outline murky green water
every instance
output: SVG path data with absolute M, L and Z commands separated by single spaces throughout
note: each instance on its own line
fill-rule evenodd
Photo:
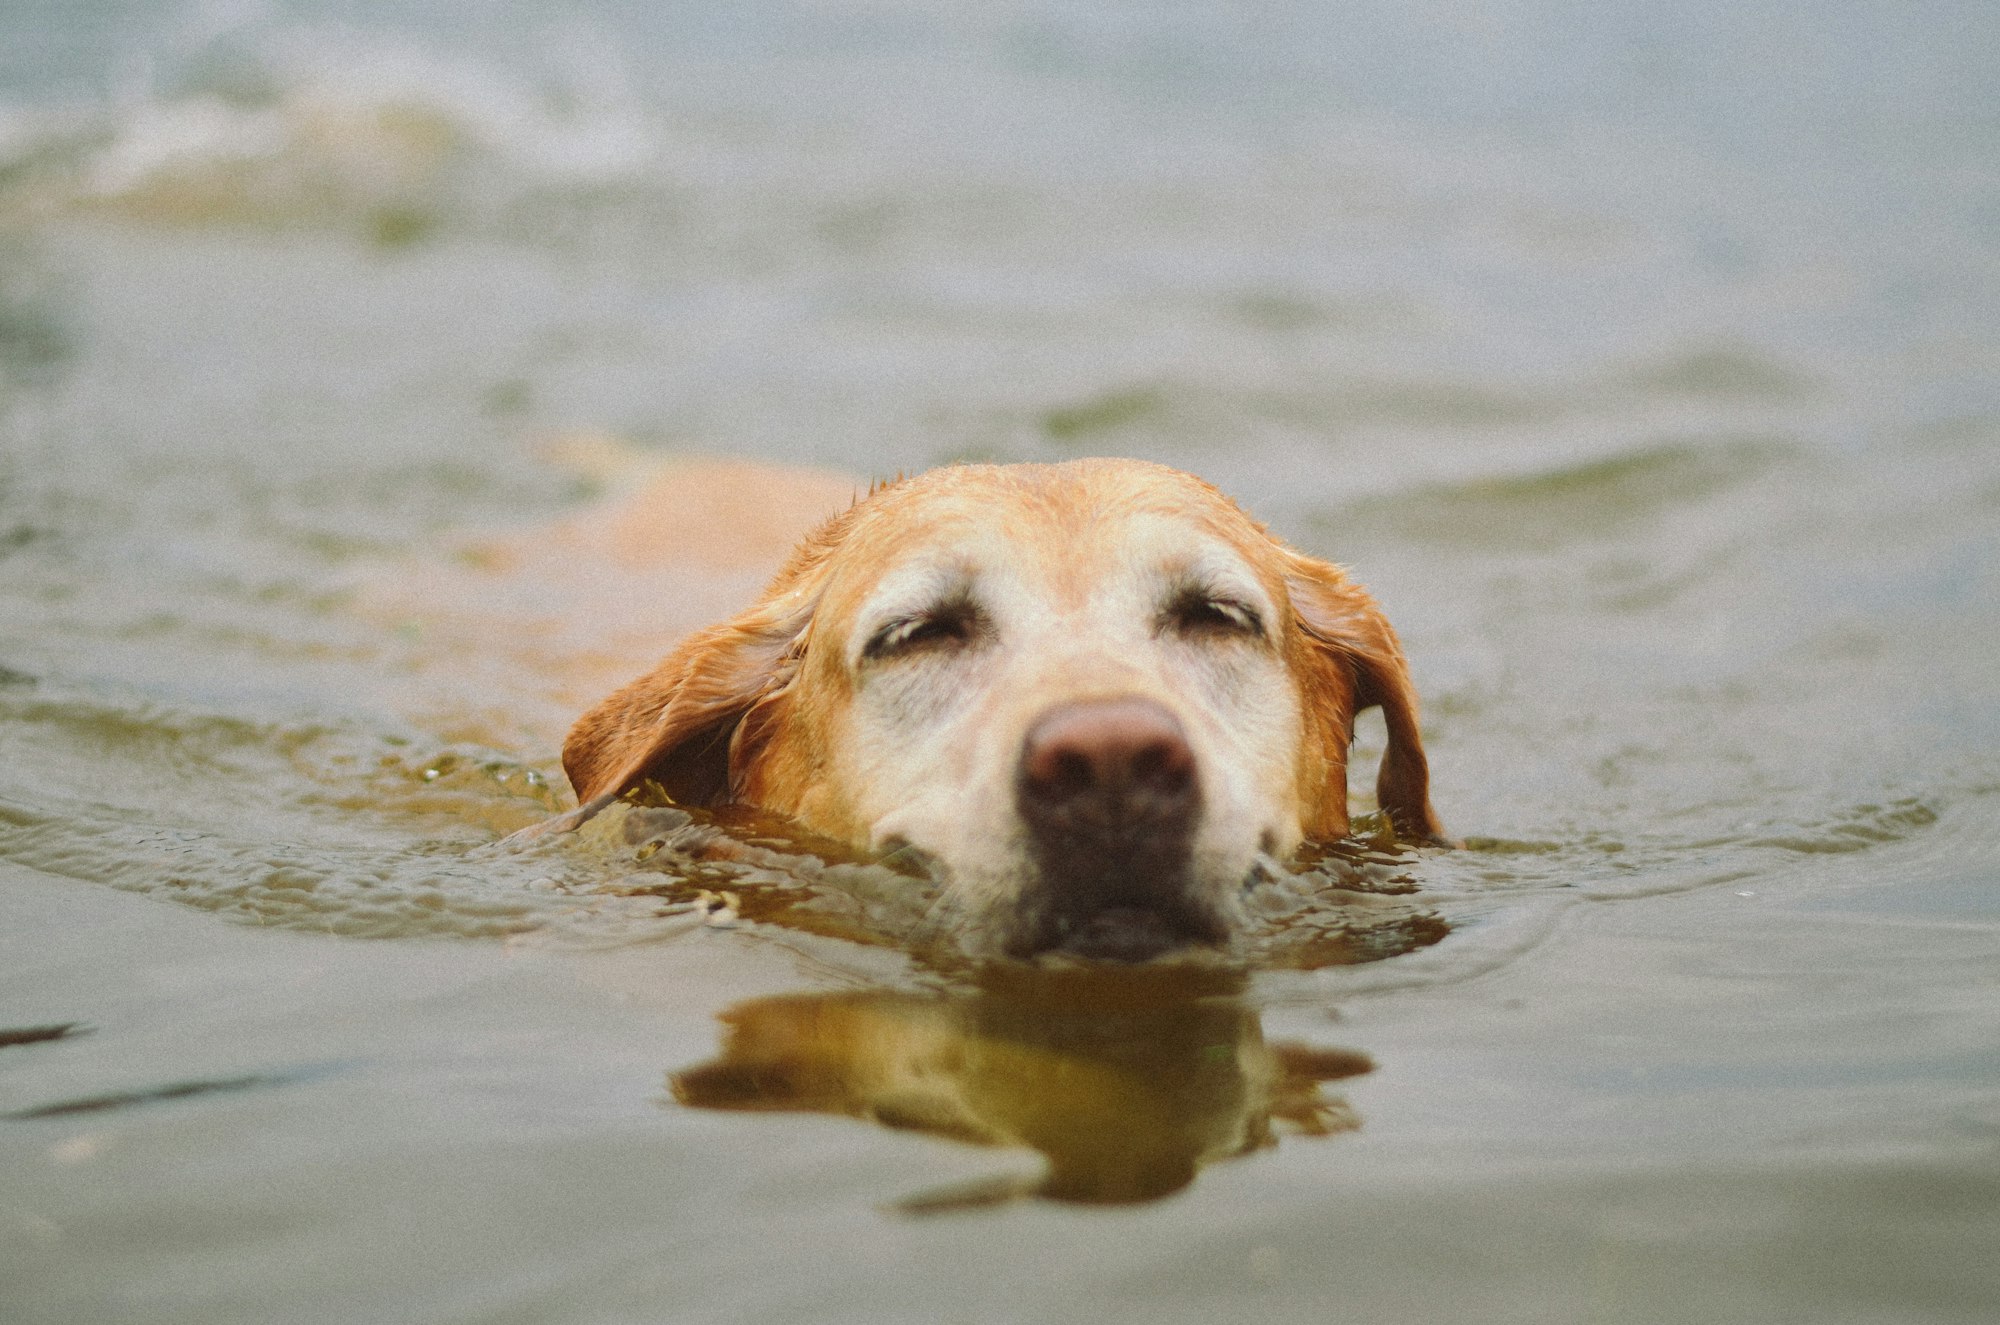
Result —
M 0 1030 L 81 1027 L 0 1044 L 0 1299 L 10 1320 L 842 1320 L 1979 1321 L 2000 1296 L 2000 285 L 2000 29 L 1979 4 L 1638 7 L 1258 7 L 508 4 L 57 5 L 0 8 Z M 463 540 L 557 522 L 607 486 L 546 443 L 610 433 L 653 455 L 743 455 L 882 475 L 957 459 L 1142 454 L 1205 474 L 1306 548 L 1352 565 L 1398 623 L 1424 695 L 1436 803 L 1466 851 L 1348 863 L 1345 886 L 1273 921 L 1267 967 L 1239 984 L 1106 979 L 994 988 L 854 938 L 897 925 L 895 888 L 857 865 L 814 873 L 799 908 L 772 859 L 700 862 L 620 829 L 516 855 L 489 843 L 565 802 L 554 751 L 583 697 L 559 666 L 599 646 L 518 609 L 499 636 L 453 625 Z

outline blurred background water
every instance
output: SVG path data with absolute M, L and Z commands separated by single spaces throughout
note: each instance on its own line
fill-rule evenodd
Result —
M 803 1302 L 878 1319 L 1197 1318 L 1220 1311 L 1366 1319 L 1517 1319 L 1973 1320 L 1989 1307 L 2000 1163 L 1995 795 L 2000 763 L 2000 10 L 1982 3 L 1245 3 L 333 3 L 8 0 L 0 9 L 0 870 L 12 900 L 3 1023 L 93 1018 L 90 1040 L 0 1050 L 0 1107 L 299 1059 L 307 1039 L 375 1065 L 248 1105 L 174 1105 L 100 1132 L 1 1122 L 15 1293 L 34 1319 L 437 1318 L 776 1318 Z M 1141 454 L 1209 476 L 1302 547 L 1352 565 L 1399 624 L 1425 698 L 1437 805 L 1474 846 L 1413 870 L 1454 933 L 1422 952 L 1258 985 L 1273 1033 L 1365 1039 L 1382 1067 L 1350 1087 L 1362 1134 L 1232 1167 L 1166 1207 L 1087 1226 L 1034 1206 L 993 1227 L 910 1233 L 871 1206 L 965 1161 L 904 1137 L 655 1111 L 660 1073 L 706 1055 L 716 1008 L 806 979 L 754 943 L 554 887 L 593 863 L 481 857 L 478 845 L 560 802 L 554 752 L 572 708 L 507 656 L 439 658 L 354 606 L 354 586 L 436 558 L 454 530 L 533 527 L 591 495 L 542 442 L 605 432 L 652 452 L 803 461 L 875 476 L 956 460 Z M 550 931 L 665 946 L 503 968 L 498 937 Z M 288 929 L 400 938 L 400 946 L 249 933 L 89 887 L 100 884 Z M 640 1269 L 634 1229 L 711 1267 L 676 1279 Z M 383 1232 L 392 1195 L 436 1229 L 426 1260 Z M 539 1193 L 567 1193 L 571 1235 L 536 1252 Z M 261 1244 L 241 1232 L 254 1209 L 283 1211 L 292 1234 Z M 306 1161 L 283 1156 L 336 1113 L 346 1122 Z M 1002 1289 L 1030 1261 L 1053 1267 L 1036 1290 Z M 871 1264 L 899 1286 L 895 1310 L 860 1275 Z M 860 978 L 828 947 L 821 982 Z

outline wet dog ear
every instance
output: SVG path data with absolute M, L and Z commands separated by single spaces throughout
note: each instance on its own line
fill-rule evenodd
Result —
M 650 672 L 607 697 L 575 722 L 564 745 L 563 763 L 581 806 L 551 827 L 573 827 L 634 786 L 653 780 L 680 805 L 713 806 L 731 800 L 759 747 L 774 730 L 774 721 L 804 656 L 808 634 L 825 580 L 828 559 L 851 523 L 851 513 L 829 521 L 805 541 L 756 604 L 734 619 L 692 634 Z
M 563 766 L 582 804 L 622 793 L 644 781 L 656 781 L 678 805 L 711 806 L 728 800 L 731 789 L 732 755 L 745 715 L 785 690 L 796 671 L 804 631 L 811 613 L 774 611 L 764 603 L 741 616 L 690 636 L 654 670 L 610 695 L 576 721 L 563 747 Z
M 1388 742 L 1377 774 L 1377 801 L 1402 837 L 1426 844 L 1448 844 L 1429 798 L 1428 766 L 1419 731 L 1417 698 L 1398 639 L 1375 600 L 1335 565 L 1292 552 L 1285 578 L 1303 653 L 1309 726 L 1317 737 L 1329 769 L 1314 819 L 1320 835 L 1342 836 L 1347 828 L 1345 768 L 1354 714 L 1374 705 L 1383 709 Z

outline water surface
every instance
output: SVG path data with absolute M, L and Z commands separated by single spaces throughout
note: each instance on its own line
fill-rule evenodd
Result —
M 0 1022 L 0 1215 L 0 1296 L 25 1320 L 1209 1319 L 1975 1321 L 2000 1297 L 2000 815 L 2000 30 L 1988 5 L 1844 0 L 1802 20 L 1780 5 L 1414 7 L 1007 5 L 289 3 L 192 5 L 16 3 L 0 13 Z M 1417 890 L 1346 890 L 1310 914 L 1321 943 L 1227 988 L 984 988 L 862 937 L 896 896 L 827 865 L 853 904 L 801 925 L 757 860 L 707 874 L 615 832 L 517 855 L 489 844 L 567 803 L 554 751 L 617 651 L 526 614 L 499 637 L 455 627 L 469 542 L 548 528 L 610 492 L 645 457 L 736 456 L 882 476 L 948 461 L 1108 453 L 1159 458 L 1210 477 L 1300 546 L 1350 565 L 1398 623 L 1424 698 L 1436 805 L 1469 847 L 1381 865 Z

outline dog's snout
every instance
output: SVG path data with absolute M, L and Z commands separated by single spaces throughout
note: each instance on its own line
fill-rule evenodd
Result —
M 1132 697 L 1069 702 L 1042 715 L 1026 733 L 1020 761 L 1020 792 L 1024 809 L 1082 811 L 1111 829 L 1121 820 L 1179 818 L 1193 811 L 1197 789 L 1195 758 L 1180 721 L 1157 701 Z
M 1091 959 L 1140 960 L 1188 943 L 1214 943 L 1224 937 L 1216 917 L 1189 891 L 1192 844 L 1202 806 L 1196 756 L 1180 720 L 1160 702 L 1138 696 L 1066 702 L 1044 712 L 1023 739 L 1017 778 L 1017 802 L 1037 867 L 1035 884 L 1023 902 L 1028 919 L 1008 948 L 1022 956 L 1060 948 Z

